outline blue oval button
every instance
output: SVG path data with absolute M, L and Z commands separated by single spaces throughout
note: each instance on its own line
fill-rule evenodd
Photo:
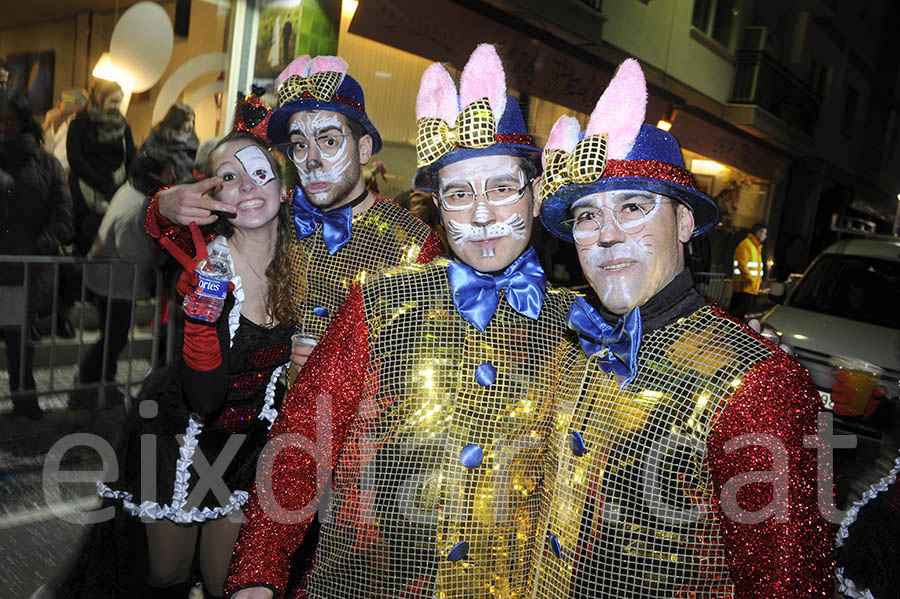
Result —
M 475 377 L 477 382 L 481 385 L 486 387 L 492 385 L 496 379 L 496 368 L 491 364 L 487 362 L 481 364 L 476 368 Z
M 329 313 L 328 314 L 328 310 L 324 307 L 320 306 L 317 306 L 313 308 L 313 310 L 314 314 L 321 317 L 327 317 Z
M 448 555 L 448 560 L 453 562 L 458 561 L 463 559 L 467 556 L 469 549 L 469 544 L 464 541 L 455 545 L 451 550 Z
M 562 558 L 562 553 L 560 541 L 556 535 L 550 535 L 549 540 L 550 547 L 552 552 L 558 558 Z
M 575 457 L 582 457 L 586 452 L 586 446 L 582 435 L 576 431 L 572 431 L 569 436 L 569 447 Z
M 460 458 L 464 467 L 471 469 L 479 467 L 482 463 L 483 459 L 483 451 L 481 447 L 475 444 L 471 444 L 464 446 L 460 453 Z

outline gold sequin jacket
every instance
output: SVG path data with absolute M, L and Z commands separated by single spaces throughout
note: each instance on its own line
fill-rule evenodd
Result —
M 251 494 L 226 589 L 264 585 L 283 593 L 290 558 L 323 491 L 332 463 L 335 467 L 328 512 L 319 514 L 323 524 L 314 568 L 307 589 L 310 597 L 351 598 L 441 597 L 446 598 L 526 597 L 527 578 L 536 546 L 535 534 L 547 437 L 553 429 L 561 357 L 572 341 L 564 320 L 573 298 L 569 292 L 548 289 L 537 321 L 514 312 L 503 297 L 483 333 L 456 312 L 447 276 L 447 260 L 439 259 L 431 264 L 397 269 L 350 295 L 298 378 L 271 433 L 273 437 L 315 440 L 283 450 L 274 461 L 271 486 Z M 294 522 L 287 523 L 277 509 L 295 512 Z
M 815 435 L 822 404 L 807 372 L 799 363 L 711 304 L 642 336 L 636 379 L 624 390 L 576 345 L 564 357 L 565 378 L 556 397 L 563 398 L 548 457 L 538 549 L 530 585 L 532 596 L 540 599 L 769 598 L 792 599 L 833 596 L 833 527 L 822 518 L 817 505 L 817 458 L 815 447 L 804 447 L 805 435 Z

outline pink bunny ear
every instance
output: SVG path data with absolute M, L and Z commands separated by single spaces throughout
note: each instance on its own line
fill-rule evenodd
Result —
M 343 58 L 336 56 L 317 56 L 310 61 L 309 68 L 309 74 L 325 71 L 346 74 L 348 68 L 348 64 Z
M 501 60 L 494 46 L 490 44 L 479 44 L 471 55 L 460 77 L 460 105 L 463 107 L 481 98 L 487 97 L 489 101 L 494 114 L 495 122 L 499 122 L 505 110 L 507 92 L 505 74 Z
M 296 75 L 302 77 L 307 77 L 309 73 L 310 55 L 304 55 L 294 59 L 281 73 L 276 79 L 275 84 L 276 90 L 289 76 Z
M 552 128 L 544 148 L 544 152 L 553 149 L 558 149 L 571 153 L 578 141 L 581 131 L 580 124 L 576 118 L 566 115 L 562 115 L 556 122 Z M 542 153 L 542 161 L 546 168 L 546 155 Z
M 422 76 L 417 96 L 416 107 L 416 120 L 427 117 L 440 118 L 449 124 L 454 124 L 459 111 L 456 87 L 450 74 L 441 63 L 433 63 L 425 71 Z
M 645 77 L 637 60 L 631 58 L 625 60 L 618 68 L 610 83 L 599 99 L 589 121 L 585 135 L 608 134 L 608 158 L 615 159 L 624 159 L 630 151 L 645 119 L 646 113 L 647 93 Z

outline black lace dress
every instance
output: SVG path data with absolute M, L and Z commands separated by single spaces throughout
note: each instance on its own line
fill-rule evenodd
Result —
M 211 381 L 214 386 L 224 386 L 224 399 L 218 408 L 204 418 L 191 412 L 183 390 L 182 377 L 191 373 L 180 361 L 171 365 L 146 382 L 135 404 L 136 410 L 127 423 L 119 453 L 122 476 L 119 480 L 100 487 L 101 496 L 119 500 L 127 512 L 137 517 L 164 518 L 181 523 L 201 522 L 207 519 L 221 517 L 241 507 L 254 483 L 256 462 L 284 392 L 277 373 L 290 357 L 290 331 L 288 327 L 264 328 L 241 316 L 231 348 L 223 350 L 223 359 L 227 364 L 227 380 Z M 141 440 L 144 435 L 154 435 L 156 446 L 156 477 L 141 476 L 148 465 L 142 464 Z M 230 491 L 227 496 L 209 485 L 219 475 Z M 196 469 L 196 461 L 204 461 L 213 469 L 206 468 Z M 207 489 L 207 493 L 192 493 L 198 484 Z M 155 488 L 149 488 L 147 480 L 155 480 Z M 229 326 L 227 322 L 219 327 L 220 333 Z M 146 401 L 156 402 L 155 406 L 141 405 Z
M 230 300 L 217 327 L 227 373 L 217 384 L 224 388 L 224 399 L 218 409 L 204 417 L 190 412 L 181 381 L 189 371 L 180 359 L 149 376 L 126 421 L 117 453 L 120 479 L 97 484 L 104 506 L 115 506 L 115 518 L 92 526 L 75 556 L 55 582 L 48 585 L 58 597 L 103 599 L 140 596 L 146 574 L 146 542 L 140 518 L 165 518 L 184 524 L 199 523 L 240 509 L 255 481 L 256 462 L 285 391 L 278 375 L 290 357 L 290 327 L 263 328 L 242 316 L 230 324 L 225 316 L 233 307 Z M 142 465 L 141 452 L 141 437 L 149 434 L 155 445 L 155 475 L 142 483 Z M 209 485 L 216 476 L 224 482 L 228 492 L 209 490 Z M 210 468 L 196 467 L 201 454 Z M 229 329 L 238 325 L 229 349 Z M 193 494 L 199 483 L 205 490 Z

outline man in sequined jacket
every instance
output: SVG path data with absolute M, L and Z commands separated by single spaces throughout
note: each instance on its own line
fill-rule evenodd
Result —
M 696 188 L 674 137 L 645 123 L 646 85 L 637 60 L 624 62 L 598 103 L 583 134 L 576 119 L 564 116 L 554 125 L 544 151 L 541 220 L 558 237 L 576 244 L 581 264 L 600 302 L 596 307 L 578 297 L 567 319 L 581 341 L 562 357 L 565 373 L 557 398 L 562 398 L 548 454 L 542 514 L 537 534 L 541 542 L 530 576 L 536 597 L 552 599 L 623 598 L 795 598 L 833 596 L 833 528 L 824 520 L 817 503 L 817 458 L 815 446 L 805 445 L 805 435 L 815 435 L 821 402 L 807 372 L 799 363 L 702 298 L 693 288 L 690 272 L 684 268 L 684 243 L 717 223 L 717 205 Z
M 296 169 L 300 183 L 291 194 L 295 239 L 290 248 L 292 312 L 298 334 L 318 340 L 342 303 L 352 282 L 389 267 L 427 262 L 442 252 L 441 242 L 426 225 L 389 200 L 367 191 L 362 168 L 383 145 L 380 135 L 366 113 L 363 89 L 347 71 L 347 63 L 339 57 L 320 56 L 312 59 L 304 55 L 294 60 L 275 80 L 279 105 L 269 117 L 258 101 L 241 105 L 242 114 L 235 116 L 251 132 L 267 140 L 287 157 Z M 192 220 L 203 226 L 243 209 L 254 210 L 252 203 L 235 207 L 215 200 L 207 193 L 223 182 L 217 176 L 196 183 L 163 190 L 151 203 L 145 227 L 152 238 L 168 236 L 186 248 L 191 247 L 186 227 Z M 311 351 L 311 347 L 294 346 L 294 362 L 302 362 Z
M 501 62 L 492 45 L 480 45 L 461 74 L 459 93 L 444 66 L 434 63 L 423 75 L 418 98 L 417 187 L 431 191 L 446 230 L 453 257 L 387 271 L 383 277 L 354 288 L 294 385 L 271 432 L 270 449 L 258 472 L 271 477 L 251 495 L 226 586 L 238 598 L 283 596 L 289 558 L 319 500 L 327 512 L 306 596 L 347 599 L 416 597 L 475 598 L 527 596 L 527 578 L 533 554 L 546 440 L 552 428 L 560 352 L 572 343 L 564 325 L 572 294 L 550 290 L 529 239 L 536 208 L 532 182 L 539 171 L 539 150 L 532 144 L 516 99 L 507 96 Z M 329 505 L 319 494 L 335 464 Z

